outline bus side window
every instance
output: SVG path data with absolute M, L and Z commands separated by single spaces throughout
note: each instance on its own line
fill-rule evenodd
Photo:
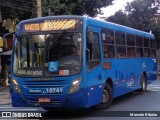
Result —
M 149 43 L 149 39 L 148 38 L 144 38 L 144 47 L 150 47 Z
M 150 39 L 146 38 L 143 39 L 144 45 L 144 52 L 143 50 L 144 54 L 144 57 L 150 57 Z
M 126 56 L 126 47 L 124 46 L 117 46 L 117 58 L 125 58 Z
M 116 32 L 115 36 L 116 44 L 119 45 L 125 45 L 125 34 L 120 32 Z
M 116 32 L 115 36 L 116 34 L 115 38 L 116 42 L 116 49 L 117 51 L 116 50 L 117 54 L 117 58 L 126 58 L 126 52 L 125 39 L 125 34 L 120 32 Z
M 104 44 L 102 45 L 103 51 L 103 57 L 106 58 L 114 58 L 115 56 L 115 52 L 114 45 L 108 45 Z
M 128 57 L 130 58 L 134 58 L 136 56 L 135 47 L 128 47 L 127 52 Z
M 151 57 L 156 57 L 156 45 L 155 40 L 151 39 L 150 41 L 151 51 Z
M 106 58 L 114 58 L 115 56 L 114 40 L 114 32 L 112 30 L 106 29 L 102 29 L 102 43 L 103 57 Z
M 107 30 L 103 29 L 102 30 L 102 43 L 105 44 L 114 44 L 114 35 L 113 31 L 109 30 L 105 29 Z
M 135 46 L 135 40 L 134 35 L 128 34 L 126 36 L 127 41 L 127 45 L 130 46 Z
M 143 48 L 136 48 L 136 57 L 143 57 Z
M 143 42 L 142 37 L 136 36 L 136 46 L 139 47 L 143 47 Z
M 143 57 L 144 56 L 143 51 L 143 41 L 142 37 L 138 36 L 134 37 L 136 38 L 136 57 Z
M 156 40 L 151 39 L 150 43 L 151 45 L 150 44 L 151 48 L 156 48 L 155 41 Z
M 156 57 L 156 49 L 151 49 L 151 57 Z
M 87 45 L 86 45 L 87 47 L 86 52 L 87 50 L 86 54 L 88 69 L 89 71 L 93 68 L 99 64 L 100 64 L 101 60 L 100 52 L 99 41 L 99 34 L 95 32 L 88 32 L 87 35 Z
M 146 48 L 144 50 L 144 57 L 150 57 L 150 49 Z

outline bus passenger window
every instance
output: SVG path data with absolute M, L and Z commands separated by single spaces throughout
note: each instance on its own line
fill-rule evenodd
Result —
M 131 35 L 127 34 L 127 45 L 131 46 L 135 46 L 135 42 L 134 35 Z
M 149 44 L 149 39 L 145 38 L 144 39 L 144 47 L 150 47 Z
M 151 57 L 156 57 L 156 49 L 151 49 Z
M 136 36 L 136 46 L 141 47 L 143 47 L 143 44 L 142 37 L 140 37 Z
M 120 58 L 125 58 L 126 56 L 126 47 L 124 46 L 117 46 L 117 57 Z
M 144 50 L 144 57 L 150 57 L 150 49 L 146 48 Z
M 102 29 L 102 43 L 113 44 L 114 44 L 114 35 L 113 31 L 104 29 Z
M 103 57 L 106 58 L 114 58 L 115 56 L 115 50 L 113 45 L 109 45 L 103 44 L 102 48 L 103 46 Z
M 143 57 L 143 48 L 136 48 L 136 57 Z
M 103 52 L 103 57 L 106 58 L 114 58 L 115 56 L 114 40 L 114 32 L 111 30 L 106 29 L 102 29 L 102 42 L 103 46 L 102 44 Z
M 116 44 L 119 45 L 125 45 L 125 34 L 124 33 L 116 32 L 115 36 Z
M 128 47 L 127 52 L 128 57 L 130 58 L 134 58 L 135 56 L 135 47 Z
M 155 48 L 156 47 L 155 42 L 155 40 L 151 40 L 150 43 L 151 48 Z

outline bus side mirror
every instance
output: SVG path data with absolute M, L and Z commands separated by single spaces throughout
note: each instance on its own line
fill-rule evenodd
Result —
M 4 50 L 2 51 L 5 51 L 9 49 L 9 51 L 12 47 L 14 37 L 15 33 L 16 32 L 11 32 L 13 33 L 8 33 L 3 36 L 3 48 Z

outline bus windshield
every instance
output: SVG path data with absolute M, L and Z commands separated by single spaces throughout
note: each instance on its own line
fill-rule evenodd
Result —
M 70 32 L 62 31 L 59 33 L 53 33 L 42 35 L 43 34 L 33 35 L 25 35 L 19 36 L 15 39 L 14 52 L 14 54 L 13 73 L 18 76 L 56 76 L 71 75 L 78 74 L 81 70 L 81 65 L 82 45 L 82 34 L 77 32 Z

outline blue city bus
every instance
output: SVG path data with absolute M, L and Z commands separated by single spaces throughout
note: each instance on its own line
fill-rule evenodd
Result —
M 10 89 L 12 102 L 12 106 L 17 107 L 23 107 L 27 106 L 33 107 L 54 108 L 86 108 L 94 106 L 100 109 L 108 108 L 111 104 L 113 99 L 119 96 L 138 90 L 144 93 L 147 89 L 147 85 L 157 79 L 158 70 L 157 70 L 156 47 L 155 38 L 153 34 L 134 29 L 109 22 L 97 20 L 89 17 L 81 16 L 50 16 L 46 17 L 32 19 L 21 21 L 17 26 L 14 39 L 10 73 L 10 80 L 11 78 Z

